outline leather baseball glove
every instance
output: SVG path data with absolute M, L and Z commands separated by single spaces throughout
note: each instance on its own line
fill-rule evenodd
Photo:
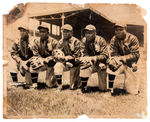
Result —
M 31 61 L 30 66 L 31 70 L 36 71 L 40 70 L 43 66 L 44 68 L 44 59 L 41 57 L 37 57 L 35 56 L 31 58 L 30 61 Z
M 65 60 L 65 55 L 60 49 L 57 49 L 53 50 L 52 56 L 53 54 L 54 58 L 56 61 L 61 60 Z
M 110 71 L 111 70 L 114 72 L 119 69 L 119 68 L 122 64 L 117 58 L 113 57 L 111 58 L 107 61 Z

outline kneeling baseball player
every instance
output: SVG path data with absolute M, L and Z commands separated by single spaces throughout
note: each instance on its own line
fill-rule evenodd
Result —
M 80 69 L 80 75 L 82 86 L 81 91 L 83 92 L 81 93 L 86 93 L 88 91 L 87 88 L 87 82 L 92 73 L 97 72 L 98 76 L 98 85 L 100 90 L 105 91 L 107 90 L 107 82 L 106 65 L 106 61 L 108 58 L 108 53 L 105 39 L 103 37 L 96 35 L 96 30 L 95 26 L 91 25 L 88 25 L 84 28 L 84 32 L 85 36 L 82 40 L 82 42 L 84 45 L 84 51 L 85 55 L 84 57 L 80 57 L 81 66 Z
M 29 64 L 31 57 L 32 59 L 33 54 L 30 44 L 31 40 L 32 41 L 30 37 L 29 36 L 29 31 L 27 26 L 25 25 L 21 25 L 23 26 L 18 27 L 18 29 L 20 32 L 20 38 L 14 43 L 12 47 L 11 56 L 13 60 L 9 63 L 11 63 L 9 68 L 10 72 L 13 82 L 16 82 L 18 87 L 20 85 L 26 86 L 23 88 L 29 88 L 31 86 L 37 86 L 32 84 L 36 83 L 34 84 L 36 84 L 38 79 L 38 73 L 31 73 L 29 70 Z M 22 82 L 18 82 L 18 70 L 22 76 L 25 77 L 25 84 Z
M 47 25 L 41 24 L 43 25 L 38 26 L 39 34 L 40 34 L 40 38 L 34 39 L 33 44 L 32 42 L 32 47 L 33 55 L 34 55 L 30 61 L 31 61 L 30 64 L 30 71 L 33 72 L 39 72 L 46 71 L 46 75 L 45 82 L 47 87 L 52 88 L 57 86 L 57 81 L 56 77 L 54 73 L 54 67 L 55 63 L 52 53 L 54 49 L 55 49 L 57 44 L 57 40 L 53 39 L 49 37 L 49 27 L 48 29 Z
M 140 56 L 139 51 L 139 42 L 136 36 L 135 36 L 131 34 L 126 31 L 126 25 L 121 23 L 116 23 L 114 27 L 115 31 L 115 33 L 114 37 L 112 37 L 110 44 L 110 57 L 108 61 L 108 63 L 109 67 L 107 71 L 109 74 L 109 87 L 111 90 L 111 94 L 114 95 L 115 95 L 113 87 L 114 82 L 116 75 L 123 74 L 124 74 L 125 78 L 124 83 L 125 81 L 125 87 L 127 91 L 128 92 L 132 94 L 137 94 L 138 92 L 138 80 L 135 75 L 135 73 L 137 70 L 137 63 Z
M 78 60 L 75 60 L 78 58 L 82 56 L 83 54 L 83 47 L 81 42 L 76 38 L 72 36 L 73 34 L 73 29 L 71 25 L 67 24 L 66 24 L 61 28 L 63 36 L 63 37 L 59 42 L 57 46 L 57 48 L 61 50 L 62 51 L 64 55 L 62 55 L 54 58 L 58 59 L 57 60 L 57 62 L 55 66 L 55 73 L 58 80 L 57 79 L 59 86 L 60 84 L 60 89 L 63 89 L 62 84 L 62 75 L 64 71 L 66 71 L 70 70 L 70 89 L 73 90 L 77 89 L 79 87 L 80 83 L 80 79 L 79 75 L 80 69 L 80 64 Z M 54 53 L 59 53 L 59 51 L 57 50 L 55 50 Z

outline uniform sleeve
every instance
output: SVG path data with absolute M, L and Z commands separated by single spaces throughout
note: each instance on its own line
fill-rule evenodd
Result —
M 11 53 L 11 57 L 18 63 L 20 63 L 21 59 L 19 55 L 19 45 L 18 47 L 19 42 L 15 42 L 12 47 Z
M 129 47 L 130 53 L 130 54 L 124 56 L 126 60 L 126 61 L 130 61 L 137 62 L 140 56 L 139 51 L 139 42 L 137 38 L 135 37 L 134 36 L 131 40 Z
M 106 39 L 100 38 L 99 42 L 100 41 L 99 45 L 100 47 L 100 55 L 97 55 L 96 57 L 97 61 L 98 61 L 102 62 L 107 60 L 108 56 L 107 44 L 105 40 Z
M 109 50 L 110 52 L 110 56 L 118 56 L 118 49 L 117 44 L 115 38 L 116 37 L 113 37 L 110 42 L 110 46 Z
M 55 49 L 61 49 L 62 51 L 62 46 L 63 40 L 62 39 L 60 40 L 56 40 L 58 41 L 54 43 L 57 43 L 55 45 Z
M 84 45 L 81 41 L 77 40 L 76 40 L 74 44 L 74 57 L 77 57 L 75 58 L 79 57 L 83 57 L 85 54 L 84 50 L 85 52 L 84 47 Z
M 40 56 L 39 51 L 39 44 L 37 43 L 39 43 L 37 39 L 33 39 L 32 43 L 31 44 L 31 50 L 33 51 L 33 55 L 36 56 Z
M 55 39 L 53 39 L 52 43 L 53 41 L 52 45 L 53 49 L 57 49 L 58 43 L 59 41 Z

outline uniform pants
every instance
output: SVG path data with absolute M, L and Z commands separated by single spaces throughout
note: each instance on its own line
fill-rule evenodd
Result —
M 57 82 L 56 77 L 54 71 L 54 67 L 50 66 L 49 66 L 46 64 L 38 70 L 37 71 L 33 70 L 32 69 L 30 66 L 30 72 L 33 73 L 39 73 L 45 71 L 46 71 L 46 73 L 45 82 L 48 87 L 52 87 L 56 86 L 56 82 L 57 84 L 56 80 Z
M 20 73 L 19 68 L 19 64 L 15 62 L 17 61 L 15 61 L 11 59 L 11 60 L 8 66 L 9 69 L 8 69 L 10 73 L 12 73 L 16 74 Z M 25 77 L 24 75 L 26 84 L 32 84 L 32 81 L 31 72 L 27 71 L 25 71 Z M 15 77 L 17 77 L 16 75 Z M 13 77 L 13 76 L 12 75 L 12 77 Z
M 88 68 L 84 69 L 80 69 L 80 77 L 90 77 L 92 74 L 93 73 L 97 72 L 98 78 L 98 86 L 100 90 L 107 90 L 107 76 L 106 69 L 101 70 L 101 68 L 99 66 L 93 65 Z
M 114 72 L 109 69 L 108 67 L 107 72 L 108 73 L 112 75 L 116 75 L 114 76 L 122 74 L 124 75 L 124 86 L 127 92 L 133 94 L 137 94 L 138 93 L 139 83 L 139 79 L 137 79 L 136 72 L 134 72 L 133 73 L 132 68 L 129 67 L 123 64 L 122 64 L 118 70 Z
M 49 65 L 45 65 L 41 68 L 42 70 L 40 71 L 45 71 L 46 69 L 46 76 L 45 80 L 46 84 L 48 87 L 52 87 L 56 85 L 57 81 L 56 83 L 56 78 L 54 72 L 54 68 L 52 67 L 47 66 Z M 29 71 L 25 71 L 25 80 L 26 84 L 32 84 L 32 74 L 41 72 L 39 71 L 34 71 L 30 69 L 32 68 L 29 68 Z M 19 64 L 17 63 L 13 60 L 12 59 L 9 65 L 9 71 L 12 73 L 18 73 L 16 74 L 20 73 L 19 68 Z
M 71 67 L 71 68 L 67 66 L 60 62 L 57 62 L 54 67 L 55 71 L 54 69 L 55 75 L 63 75 L 63 72 L 66 71 L 70 71 L 70 87 L 73 88 L 78 87 L 80 83 L 80 76 L 79 78 L 80 67 L 79 66 L 75 67 Z

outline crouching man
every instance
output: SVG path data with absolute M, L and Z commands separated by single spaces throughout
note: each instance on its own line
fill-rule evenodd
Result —
M 32 84 L 37 82 L 38 76 L 38 74 L 36 73 L 31 73 L 29 70 L 29 64 L 30 60 L 33 55 L 33 53 L 31 49 L 30 42 L 32 41 L 29 36 L 29 32 L 28 28 L 25 25 L 18 27 L 19 32 L 20 30 L 20 38 L 13 44 L 11 54 L 12 59 L 10 67 L 9 67 L 11 71 L 10 72 L 13 82 L 18 82 L 18 70 L 22 76 L 25 77 L 25 88 L 30 88 L 28 87 L 33 85 Z
M 32 42 L 32 47 L 33 55 L 34 55 L 31 60 L 30 65 L 30 71 L 33 72 L 39 72 L 46 71 L 46 75 L 45 82 L 47 87 L 51 88 L 56 86 L 57 85 L 56 78 L 54 72 L 54 68 L 53 68 L 55 64 L 55 62 L 52 55 L 52 51 L 55 49 L 57 42 L 58 41 L 49 37 L 49 30 L 47 26 L 43 24 L 43 25 L 38 26 L 39 34 L 40 34 L 40 38 L 34 39 L 33 44 Z
M 66 71 L 70 70 L 70 89 L 73 90 L 78 88 L 80 83 L 79 71 L 80 71 L 79 65 L 79 61 L 75 60 L 78 58 L 83 55 L 83 47 L 80 41 L 76 38 L 72 36 L 73 34 L 73 29 L 71 25 L 67 24 L 66 24 L 61 28 L 63 36 L 61 40 L 60 39 L 58 46 L 57 44 L 58 49 L 60 49 L 64 54 L 64 56 L 58 56 L 57 59 L 58 59 L 56 64 L 55 67 L 55 73 L 58 80 L 57 79 L 59 86 L 60 84 L 60 89 L 62 89 L 63 89 L 63 87 L 61 88 L 62 82 L 62 75 L 64 71 Z
M 86 93 L 87 91 L 87 82 L 92 73 L 97 72 L 98 75 L 99 89 L 103 91 L 107 90 L 107 85 L 106 80 L 107 82 L 106 75 L 107 77 L 106 70 L 106 61 L 108 57 L 108 55 L 106 43 L 105 39 L 100 36 L 96 35 L 96 30 L 95 26 L 91 25 L 87 25 L 84 30 L 84 31 L 85 36 L 82 41 L 84 45 L 85 51 L 84 50 L 85 56 L 80 58 L 81 65 L 80 70 L 80 74 L 82 85 L 82 90 L 81 88 L 82 93 Z
M 125 87 L 127 91 L 127 92 L 135 94 L 139 93 L 138 92 L 138 81 L 136 78 L 135 73 L 137 70 L 137 63 L 140 56 L 139 51 L 139 42 L 136 36 L 135 36 L 131 34 L 126 31 L 126 24 L 116 23 L 114 27 L 115 31 L 115 33 L 114 37 L 112 37 L 110 44 L 110 58 L 108 61 L 109 66 L 108 70 L 109 76 L 109 88 L 111 89 L 112 95 L 114 95 L 113 84 L 114 84 L 115 76 L 120 74 L 124 74 L 125 78 Z

